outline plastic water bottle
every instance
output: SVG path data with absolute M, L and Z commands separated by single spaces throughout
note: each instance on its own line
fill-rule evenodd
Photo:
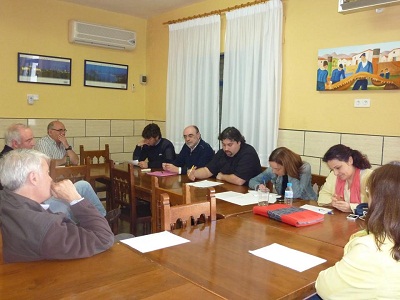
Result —
M 284 203 L 288 205 L 292 205 L 293 201 L 293 194 L 292 183 L 288 182 L 290 183 L 287 183 L 287 186 L 285 190 L 284 201 Z
M 70 158 L 67 154 L 66 159 L 65 167 L 66 166 L 67 167 L 71 166 L 71 163 Z

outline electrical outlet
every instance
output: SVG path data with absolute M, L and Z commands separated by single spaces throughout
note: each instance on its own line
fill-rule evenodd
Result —
M 359 108 L 369 108 L 370 106 L 370 99 L 355 99 L 354 102 L 354 107 Z

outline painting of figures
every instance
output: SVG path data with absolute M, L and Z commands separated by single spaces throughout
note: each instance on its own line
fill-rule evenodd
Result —
M 398 42 L 392 42 L 354 46 L 349 46 L 337 48 L 322 49 L 318 51 L 317 74 L 317 78 L 316 91 L 323 91 L 367 90 L 393 90 L 400 89 L 400 41 Z

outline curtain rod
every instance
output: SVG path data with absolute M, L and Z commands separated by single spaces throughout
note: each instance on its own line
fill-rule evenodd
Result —
M 233 10 L 250 6 L 266 2 L 270 1 L 268 0 L 256 0 L 256 1 L 234 6 L 232 7 L 228 7 L 224 9 L 219 10 L 215 10 L 210 12 L 197 15 L 179 19 L 175 20 L 171 20 L 167 22 L 164 22 L 163 25 L 168 25 L 182 22 L 194 19 L 205 17 L 212 15 L 218 14 L 220 15 L 226 12 Z

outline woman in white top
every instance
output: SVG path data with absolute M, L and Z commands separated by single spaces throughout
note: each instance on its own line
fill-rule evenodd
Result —
M 328 176 L 324 185 L 319 192 L 318 203 L 320 205 L 330 205 L 344 212 L 352 212 L 358 204 L 367 202 L 367 196 L 365 191 L 366 181 L 372 172 L 371 165 L 366 156 L 357 150 L 354 150 L 342 144 L 332 146 L 325 154 L 323 158 L 331 170 L 331 172 Z
M 371 174 L 367 182 L 367 190 L 370 196 L 369 207 L 365 222 L 365 229 L 353 235 L 344 249 L 344 257 L 333 266 L 321 272 L 316 281 L 316 288 L 318 295 L 324 299 L 400 299 L 400 162 L 393 162 L 377 169 Z

